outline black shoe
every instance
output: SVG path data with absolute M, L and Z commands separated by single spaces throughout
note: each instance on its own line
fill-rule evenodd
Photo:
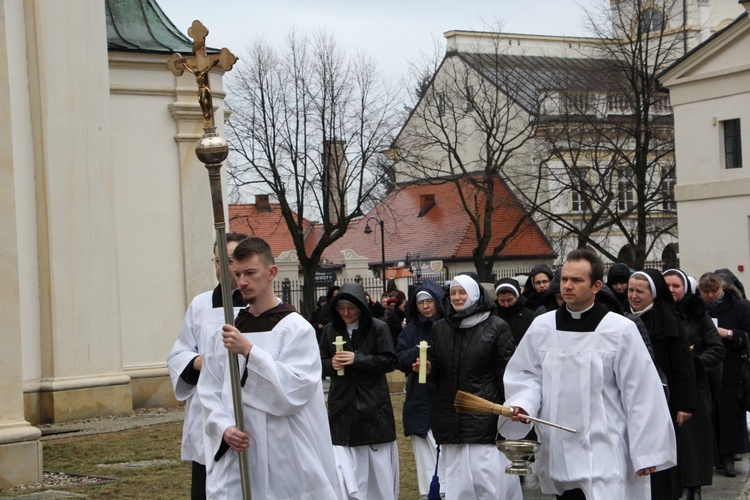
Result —
M 724 475 L 727 477 L 736 477 L 736 473 L 735 468 L 733 457 L 730 457 L 724 461 Z
M 686 500 L 700 500 L 702 499 L 701 492 L 701 488 L 699 487 L 689 487 L 687 490 L 687 495 Z

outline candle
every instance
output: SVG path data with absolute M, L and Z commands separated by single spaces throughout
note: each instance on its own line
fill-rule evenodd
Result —
M 336 336 L 335 342 L 332 344 L 336 346 L 336 352 L 339 352 L 343 350 L 343 347 L 345 343 L 342 336 Z M 338 377 L 339 376 L 343 376 L 344 374 L 344 368 L 340 368 L 337 372 Z
M 426 383 L 426 379 L 427 371 L 426 373 L 427 363 L 427 350 L 428 346 L 427 342 L 423 340 L 419 344 L 419 359 L 420 363 L 419 370 L 419 376 L 418 383 L 422 384 Z

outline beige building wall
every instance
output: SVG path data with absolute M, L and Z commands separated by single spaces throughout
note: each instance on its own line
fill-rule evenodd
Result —
M 750 155 L 750 17 L 746 14 L 730 27 L 700 47 L 689 56 L 664 74 L 660 81 L 670 89 L 670 96 L 675 113 L 677 176 L 676 196 L 680 231 L 680 257 L 683 268 L 694 276 L 723 267 L 728 268 L 746 283 L 750 274 Z M 740 119 L 743 154 L 742 168 L 725 169 L 723 120 Z

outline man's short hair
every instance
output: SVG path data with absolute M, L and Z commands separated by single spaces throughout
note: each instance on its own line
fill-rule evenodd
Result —
M 230 232 L 225 234 L 225 236 L 227 243 L 234 242 L 238 243 L 247 238 L 248 238 L 248 235 L 238 232 Z M 213 251 L 216 252 L 218 242 L 214 241 L 213 247 Z
M 586 248 L 572 250 L 567 256 L 567 261 L 577 261 L 584 260 L 589 262 L 591 266 L 590 277 L 592 286 L 597 281 L 603 281 L 604 273 L 604 266 L 603 262 L 597 253 L 590 249 Z
M 257 237 L 249 237 L 240 241 L 234 251 L 232 256 L 235 261 L 242 261 L 251 257 L 254 255 L 258 255 L 264 259 L 269 265 L 275 264 L 275 262 L 272 250 L 269 244 L 261 238 Z

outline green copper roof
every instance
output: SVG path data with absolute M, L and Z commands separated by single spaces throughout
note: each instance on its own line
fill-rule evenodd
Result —
M 185 54 L 192 53 L 193 41 L 175 27 L 158 5 L 155 0 L 105 0 L 108 46 L 108 51 L 120 51 L 154 53 L 168 53 L 179 52 Z M 214 49 L 207 49 L 209 53 L 218 52 Z

